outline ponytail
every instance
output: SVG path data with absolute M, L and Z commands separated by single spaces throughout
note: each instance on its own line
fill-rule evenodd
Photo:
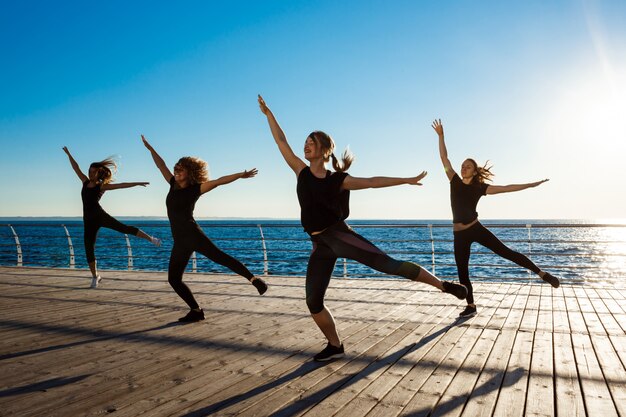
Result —
M 338 160 L 334 153 L 331 153 L 332 165 L 334 170 L 338 172 L 346 172 L 350 167 L 355 158 L 353 154 L 346 148 L 343 153 L 341 157 L 341 164 Z
M 494 165 L 488 166 L 489 160 L 480 168 L 474 159 L 468 158 L 469 162 L 470 160 L 474 166 L 477 173 L 474 177 L 472 181 L 473 183 L 477 182 L 482 184 L 488 181 L 492 181 L 492 177 L 495 175 L 491 171 L 492 166 Z

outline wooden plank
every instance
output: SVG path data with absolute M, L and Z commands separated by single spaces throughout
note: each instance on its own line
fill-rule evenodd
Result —
M 604 417 L 610 417 L 617 416 L 618 414 L 608 388 L 591 342 L 590 335 L 578 334 L 572 334 L 572 339 L 578 372 L 582 388 L 584 402 L 587 410 L 593 410 L 593 415 L 600 415 Z
M 528 387 L 525 414 L 527 416 L 551 416 L 555 415 L 554 399 L 553 374 L 553 364 L 552 360 L 553 354 L 552 347 L 553 345 L 551 333 L 541 332 L 537 332 L 534 337 L 529 382 Z
M 517 333 L 500 392 L 494 411 L 494 416 L 510 417 L 523 416 L 525 407 L 526 397 L 526 392 L 528 380 L 533 342 L 533 333 L 521 331 Z
M 570 334 L 554 333 L 554 355 L 555 369 L 554 373 L 555 383 L 555 391 L 557 415 L 570 416 L 585 416 L 586 412 L 579 380 L 571 337 Z
M 626 416 L 626 369 L 620 360 L 619 354 L 615 350 L 611 340 L 607 337 L 599 335 L 591 339 L 594 348 L 605 380 L 611 394 L 612 399 L 619 415 Z
M 507 370 L 507 366 L 510 360 L 512 348 L 516 339 L 516 331 L 510 330 L 503 330 L 498 336 L 492 350 L 482 371 L 479 376 L 462 413 L 462 417 L 487 417 L 493 415 L 500 390 Z M 507 383 L 515 382 L 515 378 L 508 378 Z M 516 376 L 521 376 L 520 372 L 514 370 Z

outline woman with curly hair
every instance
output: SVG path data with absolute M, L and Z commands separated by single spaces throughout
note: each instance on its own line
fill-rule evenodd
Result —
M 327 346 L 313 358 L 317 361 L 326 361 L 344 356 L 344 348 L 337 331 L 335 321 L 330 311 L 324 304 L 324 298 L 337 258 L 348 258 L 390 275 L 398 275 L 410 280 L 428 284 L 464 300 L 467 293 L 466 287 L 455 283 L 442 281 L 415 263 L 403 261 L 392 258 L 363 237 L 352 230 L 345 222 L 349 214 L 349 190 L 389 187 L 405 184 L 420 186 L 420 180 L 426 176 L 426 172 L 407 178 L 381 177 L 359 178 L 350 176 L 347 172 L 354 158 L 350 152 L 344 152 L 340 162 L 334 154 L 335 143 L 329 135 L 321 131 L 314 131 L 307 136 L 304 145 L 304 158 L 308 161 L 308 165 L 293 152 L 281 127 L 261 96 L 257 98 L 261 111 L 267 118 L 271 132 L 282 156 L 297 178 L 297 194 L 301 209 L 301 224 L 310 236 L 313 246 L 307 269 L 305 286 L 306 292 L 306 304 L 313 319 L 327 339 Z M 332 159 L 333 173 L 324 165 Z
M 167 212 L 174 241 L 168 271 L 168 281 L 177 294 L 186 302 L 190 309 L 187 315 L 178 320 L 182 322 L 193 322 L 204 320 L 205 316 L 189 287 L 182 280 L 183 274 L 190 257 L 194 251 L 248 279 L 261 295 L 267 291 L 267 285 L 263 280 L 255 276 L 239 261 L 220 250 L 203 232 L 192 216 L 196 201 L 201 195 L 210 191 L 216 187 L 230 183 L 241 178 L 253 178 L 257 173 L 256 169 L 241 172 L 221 177 L 215 180 L 208 180 L 207 163 L 195 157 L 183 157 L 174 165 L 173 175 L 163 160 L 142 134 L 142 140 L 145 146 L 149 150 L 156 165 L 165 179 L 170 185 L 170 189 L 166 199 Z
M 75 172 L 83 184 L 81 194 L 83 205 L 84 241 L 87 261 L 92 275 L 91 287 L 96 288 L 101 281 L 101 277 L 98 273 L 95 255 L 95 243 L 98 231 L 102 226 L 119 232 L 136 236 L 145 239 L 158 247 L 161 243 L 160 239 L 148 235 L 136 227 L 123 224 L 111 216 L 100 206 L 99 201 L 105 191 L 140 186 L 144 187 L 150 183 L 146 182 L 120 183 L 112 184 L 113 173 L 117 167 L 114 161 L 110 158 L 97 162 L 93 162 L 89 168 L 88 177 L 83 173 L 66 146 L 62 149 L 66 153 Z
M 439 153 L 447 176 L 450 181 L 450 192 L 453 217 L 454 253 L 460 282 L 468 288 L 467 305 L 458 317 L 471 317 L 477 314 L 476 306 L 474 302 L 472 286 L 469 277 L 469 265 L 471 243 L 476 242 L 489 249 L 498 255 L 532 271 L 555 288 L 560 286 L 559 280 L 549 273 L 543 271 L 526 256 L 509 248 L 479 222 L 476 209 L 479 199 L 484 195 L 519 191 L 539 185 L 549 180 L 546 179 L 531 183 L 500 186 L 487 184 L 486 181 L 491 181 L 492 173 L 486 163 L 482 168 L 472 159 L 466 159 L 462 164 L 460 177 L 453 169 L 448 157 L 447 150 L 444 139 L 444 131 L 441 120 L 435 120 L 432 125 L 439 137 Z

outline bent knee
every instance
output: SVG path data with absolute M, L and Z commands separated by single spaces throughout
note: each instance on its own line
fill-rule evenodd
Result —
M 311 314 L 317 314 L 323 311 L 324 307 L 323 300 L 319 297 L 311 296 L 307 296 L 306 299 L 306 303 L 309 310 Z

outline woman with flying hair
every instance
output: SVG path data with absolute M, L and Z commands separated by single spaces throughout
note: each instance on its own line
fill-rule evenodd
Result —
M 99 201 L 105 191 L 148 185 L 148 182 L 112 183 L 113 175 L 117 168 L 115 161 L 110 158 L 91 164 L 87 176 L 82 172 L 79 166 L 70 153 L 67 147 L 63 147 L 64 152 L 66 153 L 75 172 L 83 184 L 81 194 L 83 205 L 84 241 L 87 261 L 92 275 L 91 288 L 97 288 L 102 279 L 97 270 L 97 263 L 95 255 L 95 242 L 99 229 L 103 227 L 142 238 L 150 242 L 156 246 L 160 246 L 161 242 L 158 238 L 152 237 L 136 227 L 123 224 L 111 216 L 100 206 Z
M 262 112 L 267 118 L 274 139 L 284 159 L 297 176 L 297 194 L 301 209 L 301 224 L 310 236 L 313 246 L 307 269 L 305 286 L 306 292 L 306 303 L 313 319 L 328 341 L 327 346 L 313 358 L 317 361 L 326 361 L 344 356 L 344 348 L 337 331 L 335 321 L 330 311 L 324 304 L 324 298 L 337 258 L 351 259 L 384 273 L 401 276 L 410 280 L 429 284 L 462 300 L 466 297 L 467 291 L 465 287 L 455 283 L 442 281 L 415 263 L 393 259 L 370 242 L 352 230 L 345 222 L 349 214 L 349 190 L 387 187 L 405 184 L 421 186 L 420 180 L 426 176 L 426 171 L 409 178 L 381 177 L 359 178 L 350 176 L 347 172 L 354 158 L 351 153 L 345 151 L 340 162 L 334 154 L 335 143 L 329 135 L 320 131 L 309 133 L 304 144 L 304 156 L 309 165 L 296 156 L 288 143 L 285 135 L 263 98 L 259 95 L 258 100 Z M 326 169 L 325 164 L 331 160 L 335 172 Z
M 477 310 L 474 301 L 472 285 L 469 278 L 469 262 L 472 242 L 476 242 L 489 249 L 498 255 L 534 272 L 544 281 L 556 288 L 560 285 L 559 280 L 549 273 L 543 271 L 526 256 L 509 248 L 479 222 L 476 209 L 479 199 L 484 195 L 519 191 L 539 185 L 549 180 L 545 179 L 533 183 L 507 185 L 503 186 L 487 184 L 486 181 L 491 181 L 492 173 L 486 164 L 482 167 L 478 166 L 475 160 L 467 158 L 462 164 L 460 177 L 453 169 L 449 160 L 444 138 L 444 130 L 440 119 L 433 122 L 432 126 L 438 135 L 439 141 L 439 153 L 447 176 L 450 181 L 450 192 L 453 217 L 454 253 L 460 282 L 468 288 L 466 308 L 460 313 L 459 317 L 471 317 L 477 314 Z
M 183 299 L 190 309 L 189 313 L 178 320 L 182 322 L 193 322 L 204 320 L 205 316 L 189 287 L 182 280 L 183 274 L 190 257 L 194 251 L 248 279 L 261 295 L 267 291 L 267 285 L 263 280 L 253 275 L 242 263 L 219 249 L 203 232 L 192 216 L 196 201 L 201 195 L 210 191 L 219 186 L 227 184 L 239 179 L 253 177 L 258 173 L 255 168 L 245 171 L 221 177 L 215 180 L 208 180 L 207 163 L 195 157 L 182 157 L 175 165 L 173 174 L 159 155 L 142 135 L 142 140 L 145 146 L 149 150 L 156 165 L 170 186 L 166 201 L 167 212 L 174 241 L 168 269 L 168 281 L 177 294 Z

